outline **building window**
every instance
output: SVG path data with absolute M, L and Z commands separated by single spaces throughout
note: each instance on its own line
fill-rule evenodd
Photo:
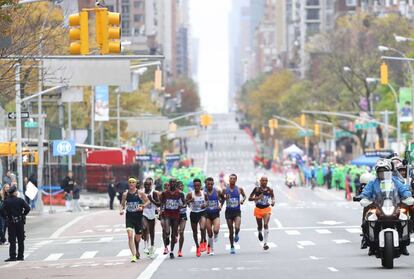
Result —
M 136 14 L 135 16 L 134 14 L 134 22 L 142 22 L 144 19 L 143 15 Z
M 138 9 L 142 8 L 142 3 L 143 5 L 142 1 L 135 1 L 134 4 L 134 8 Z
M 346 6 L 349 7 L 355 7 L 357 3 L 356 4 L 357 0 L 346 0 Z
M 125 14 L 129 14 L 130 10 L 130 7 L 126 5 L 123 5 L 122 8 L 122 13 Z
M 308 24 L 307 25 L 307 36 L 311 36 L 320 32 L 320 24 L 318 23 L 310 23 Z
M 320 16 L 319 15 L 319 9 L 309 9 L 308 8 L 307 13 L 306 19 L 309 20 L 319 20 Z
M 319 0 L 307 0 L 306 3 L 307 6 L 318 6 L 320 5 Z

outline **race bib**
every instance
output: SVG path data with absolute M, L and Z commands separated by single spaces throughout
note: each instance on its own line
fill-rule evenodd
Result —
M 130 202 L 128 203 L 127 203 L 126 207 L 126 211 L 129 212 L 136 212 L 141 211 L 140 204 L 139 202 Z
M 166 201 L 165 208 L 168 210 L 176 210 L 178 209 L 180 204 L 179 201 L 180 200 L 167 199 Z
M 217 209 L 218 209 L 218 201 L 216 200 L 212 200 L 214 201 L 208 201 L 208 208 L 212 210 Z
M 227 206 L 231 208 L 235 208 L 239 206 L 239 200 L 240 199 L 236 198 L 232 197 L 234 198 L 229 198 L 227 202 Z

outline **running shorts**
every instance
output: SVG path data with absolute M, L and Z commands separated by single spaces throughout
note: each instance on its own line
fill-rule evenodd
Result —
M 266 215 L 270 215 L 272 211 L 271 207 L 269 206 L 270 207 L 262 208 L 255 207 L 254 212 L 254 216 L 259 219 L 261 219 Z

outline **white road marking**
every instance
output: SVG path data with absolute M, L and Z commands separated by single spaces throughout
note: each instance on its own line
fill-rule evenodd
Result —
M 298 245 L 296 246 L 300 249 L 304 249 L 304 247 L 300 245 Z
M 299 231 L 295 230 L 286 230 L 285 233 L 289 235 L 300 235 L 301 233 Z
M 240 245 L 235 243 L 234 246 L 236 250 L 239 250 L 240 249 Z M 226 250 L 230 250 L 231 247 L 230 244 L 226 244 Z
M 117 257 L 121 257 L 130 256 L 131 254 L 130 250 L 128 249 L 124 249 L 120 251 L 117 255 Z
M 80 259 L 90 259 L 95 257 L 95 255 L 99 252 L 97 251 L 88 251 L 84 252 L 81 256 Z
M 54 253 L 50 254 L 46 259 L 45 257 L 44 261 L 55 261 L 60 259 L 63 255 L 63 253 Z
M 315 231 L 319 234 L 331 234 L 332 232 L 330 230 L 324 229 L 316 229 Z
M 72 244 L 79 243 L 83 240 L 81 239 L 72 239 L 66 242 L 68 244 Z
M 283 226 L 279 220 L 275 218 L 274 220 L 275 224 L 276 222 L 277 228 L 283 228 Z
M 327 221 L 317 222 L 317 224 L 323 225 L 327 225 L 331 226 L 336 225 L 343 224 L 343 222 L 339 222 L 332 220 L 325 220 Z
M 43 246 L 52 242 L 54 241 L 50 240 L 44 240 L 46 241 L 42 241 L 35 244 L 35 246 L 40 246 L 38 247 Z
M 335 240 L 331 240 L 337 244 L 340 244 L 351 243 L 351 241 L 344 239 L 339 239 Z
M 298 241 L 298 244 L 301 246 L 314 246 L 315 244 L 314 242 L 310 241 Z
M 138 279 L 150 279 L 167 256 L 168 255 L 163 255 L 162 251 L 163 249 L 162 248 L 158 248 L 156 251 L 156 252 L 158 255 L 147 267 L 137 278 Z
M 192 246 L 190 251 L 191 253 L 195 253 L 196 251 L 196 246 Z
M 59 228 L 50 236 L 51 239 L 55 239 L 59 238 L 59 237 L 63 232 L 76 223 L 87 216 L 90 216 L 88 215 L 84 215 L 76 218 Z
M 328 267 L 328 271 L 329 270 L 332 272 L 338 272 L 338 270 L 336 268 L 332 267 Z
M 214 267 L 216 268 L 211 268 L 212 271 L 220 271 L 220 268 Z
M 81 234 L 86 233 L 93 233 L 94 231 L 89 229 L 87 230 L 83 230 L 85 231 L 80 232 Z
M 99 242 L 110 242 L 115 238 L 113 237 L 104 237 L 100 238 Z
M 309 258 L 313 260 L 318 260 L 321 259 L 315 256 L 310 256 Z
M 345 230 L 351 233 L 359 234 L 362 233 L 361 228 L 350 228 L 348 229 Z

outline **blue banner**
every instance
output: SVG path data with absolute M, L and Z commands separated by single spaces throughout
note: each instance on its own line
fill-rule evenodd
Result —
M 54 140 L 53 143 L 53 156 L 71 156 L 75 155 L 76 151 L 76 147 L 75 142 L 74 140 Z
M 95 89 L 95 121 L 109 121 L 109 88 L 106 84 L 102 86 L 96 86 Z

